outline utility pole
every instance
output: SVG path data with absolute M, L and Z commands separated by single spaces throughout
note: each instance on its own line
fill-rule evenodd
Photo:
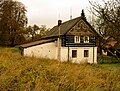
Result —
M 70 21 L 72 18 L 72 6 L 70 9 Z
M 61 44 L 60 33 L 60 29 L 62 21 L 60 20 L 58 20 L 58 60 L 61 60 Z
M 70 61 L 69 58 L 70 55 L 69 54 L 70 49 L 69 48 L 69 40 L 68 43 L 68 63 Z

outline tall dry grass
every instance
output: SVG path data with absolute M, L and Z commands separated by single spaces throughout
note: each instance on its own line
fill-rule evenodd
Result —
M 43 58 L 25 57 L 21 56 L 18 49 L 14 48 L 0 48 L 0 91 L 120 91 L 120 70 L 119 65 L 116 67 L 109 65 L 104 65 L 96 64 L 98 65 L 80 64 L 76 64 L 61 62 L 59 62 L 55 60 L 43 59 Z

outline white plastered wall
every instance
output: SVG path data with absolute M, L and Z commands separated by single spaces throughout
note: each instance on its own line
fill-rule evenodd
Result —
M 34 46 L 26 48 L 24 48 L 24 56 L 28 56 L 41 57 L 49 58 L 53 59 L 57 59 L 56 55 L 57 53 L 56 54 L 57 51 L 56 50 L 55 43 L 53 42 L 49 43 L 47 43 Z
M 89 63 L 97 63 L 97 47 L 69 47 L 69 61 L 72 61 L 74 63 L 82 63 L 84 61 L 85 63 L 85 61 Z M 68 59 L 68 47 L 62 47 L 61 50 L 61 61 L 67 61 Z M 72 50 L 77 50 L 77 57 L 76 58 L 72 58 Z M 89 57 L 84 57 L 84 50 L 88 50 L 89 52 Z
M 93 63 L 94 60 L 94 63 L 97 63 L 97 47 L 69 47 L 69 61 L 72 61 L 74 63 L 81 63 L 83 61 L 87 61 L 89 63 Z M 24 56 L 31 56 L 40 57 L 44 58 L 57 59 L 58 55 L 58 48 L 56 47 L 56 43 L 54 42 L 50 42 L 52 43 L 47 43 L 34 46 L 26 48 L 24 48 Z M 61 58 L 61 61 L 68 61 L 68 47 L 62 47 L 60 48 L 61 50 L 60 54 Z M 72 50 L 77 50 L 77 56 L 76 58 L 72 58 Z M 84 50 L 88 50 L 89 52 L 89 57 L 85 58 L 87 57 L 84 57 Z

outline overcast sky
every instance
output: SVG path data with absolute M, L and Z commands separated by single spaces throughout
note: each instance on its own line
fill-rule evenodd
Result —
M 81 14 L 82 9 L 83 9 L 86 11 L 84 12 L 88 14 L 87 8 L 89 7 L 89 3 L 88 0 L 20 0 L 26 7 L 27 11 L 27 15 L 29 24 L 27 25 L 31 25 L 36 24 L 39 26 L 41 25 L 45 25 L 49 28 L 51 28 L 57 24 L 57 20 L 60 19 L 64 22 L 65 21 L 70 19 L 70 15 L 72 12 L 72 18 L 74 18 L 80 16 Z

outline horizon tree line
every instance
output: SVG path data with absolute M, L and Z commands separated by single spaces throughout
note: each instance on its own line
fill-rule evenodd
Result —
M 34 38 L 39 39 L 41 39 L 39 38 L 45 34 L 46 33 L 44 33 L 47 29 L 45 25 L 40 27 L 35 24 L 36 25 L 30 26 L 27 27 L 28 21 L 28 17 L 27 19 L 26 12 L 27 12 L 26 8 L 24 4 L 18 1 L 10 0 L 6 0 L 4 1 L 0 1 L 0 45 L 3 46 L 13 46 L 25 43 L 29 41 L 30 43 L 30 41 L 34 41 L 36 39 Z M 36 34 L 37 33 L 35 32 L 39 30 L 40 32 Z M 29 38 L 33 37 L 32 38 L 32 39 Z M 28 37 L 25 36 L 30 36 Z
M 18 1 L 11 0 L 7 0 L 3 1 L 1 0 L 0 3 L 0 45 L 5 46 L 13 46 L 29 42 L 38 40 L 43 36 L 47 33 L 46 32 L 50 30 L 51 29 L 46 28 L 46 26 L 44 25 L 40 26 L 40 27 L 35 24 L 32 26 L 27 26 L 28 22 L 28 19 L 26 15 L 27 11 L 25 5 L 22 3 Z M 113 37 L 119 44 L 120 42 L 120 6 L 120 0 L 113 0 L 105 1 L 107 0 L 102 0 L 103 4 L 101 5 L 99 2 L 95 1 L 89 0 L 89 2 L 91 5 L 89 10 L 93 15 L 95 17 L 92 22 L 92 23 L 97 32 L 103 37 L 108 36 Z M 101 45 L 100 47 L 102 47 Z

